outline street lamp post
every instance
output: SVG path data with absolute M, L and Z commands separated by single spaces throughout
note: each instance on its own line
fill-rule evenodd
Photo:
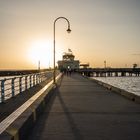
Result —
M 68 27 L 67 32 L 70 33 L 71 31 L 70 27 L 70 23 L 68 19 L 64 17 L 59 17 L 55 19 L 54 24 L 54 51 L 53 49 L 54 57 L 54 66 L 53 77 L 53 81 L 54 85 L 56 82 L 56 78 L 55 80 L 56 76 L 56 72 L 55 59 L 55 25 L 57 20 L 62 19 L 66 20 L 68 24 Z

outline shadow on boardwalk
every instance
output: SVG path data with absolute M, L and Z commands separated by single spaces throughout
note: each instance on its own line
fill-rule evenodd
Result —
M 62 80 L 56 89 L 53 92 L 52 90 L 53 96 L 51 99 L 44 112 L 37 123 L 28 139 L 29 140 L 72 140 L 129 140 L 140 139 L 139 131 L 140 129 L 140 106 L 134 102 L 130 101 L 129 100 L 102 87 L 96 83 L 88 80 L 79 75 L 75 74 L 71 76 L 64 76 Z
M 58 87 L 57 89 L 57 95 L 62 107 L 66 117 L 67 117 L 68 122 L 74 136 L 76 140 L 83 140 L 83 138 L 81 134 L 80 135 L 80 131 L 77 126 L 73 118 L 71 113 L 67 107 L 62 97 L 61 98 L 61 94 Z

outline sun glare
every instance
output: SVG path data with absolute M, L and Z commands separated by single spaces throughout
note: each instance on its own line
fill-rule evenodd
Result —
M 43 40 L 39 40 L 37 41 L 33 41 L 29 44 L 28 57 L 28 61 L 29 59 L 33 66 L 37 68 L 38 68 L 38 63 L 40 60 L 40 65 L 41 69 L 44 68 L 54 67 L 53 66 L 53 42 L 48 40 L 49 41 Z M 56 50 L 56 64 L 57 66 L 57 61 L 62 59 L 62 55 L 64 51 L 62 43 L 58 44 L 60 43 L 57 43 Z
M 52 50 L 51 43 L 50 45 L 47 41 L 43 40 L 38 40 L 40 41 L 34 41 L 31 43 L 30 48 L 28 52 L 28 56 L 30 61 L 31 59 L 31 63 L 35 65 L 37 67 L 39 60 L 40 62 L 41 69 L 42 68 L 47 68 L 51 66 L 53 56 L 52 55 Z

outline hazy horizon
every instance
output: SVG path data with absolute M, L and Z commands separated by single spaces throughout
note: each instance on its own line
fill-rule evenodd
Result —
M 41 68 L 47 68 L 53 66 L 53 23 L 56 18 L 62 16 L 66 17 L 70 22 L 72 32 L 68 35 L 66 31 L 67 29 L 67 23 L 62 19 L 56 22 L 56 60 L 61 60 L 63 52 L 65 52 L 70 48 L 73 52 L 76 58 L 74 59 L 79 59 L 81 63 L 90 63 L 90 67 L 104 67 L 104 61 L 106 61 L 107 67 L 131 67 L 136 62 L 140 68 L 140 0 L 81 0 L 77 1 L 73 0 L 26 0 L 0 0 L 0 69 L 38 69 L 38 61 L 42 62 L 41 63 Z

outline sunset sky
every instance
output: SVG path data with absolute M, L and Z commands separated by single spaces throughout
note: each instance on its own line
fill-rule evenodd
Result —
M 140 66 L 140 0 L 0 0 L 0 69 L 36 69 L 40 59 L 41 64 L 41 68 L 46 68 L 50 66 L 52 67 L 53 57 L 53 23 L 56 18 L 62 16 L 66 17 L 70 22 L 72 32 L 69 34 L 66 32 L 67 28 L 67 22 L 61 18 L 56 24 L 56 58 L 60 60 L 64 51 L 65 52 L 70 48 L 76 56 L 76 59 L 79 59 L 81 63 L 88 63 L 89 61 L 91 67 L 104 67 L 104 61 L 106 60 L 108 67 L 132 67 L 132 63 L 136 63 Z

